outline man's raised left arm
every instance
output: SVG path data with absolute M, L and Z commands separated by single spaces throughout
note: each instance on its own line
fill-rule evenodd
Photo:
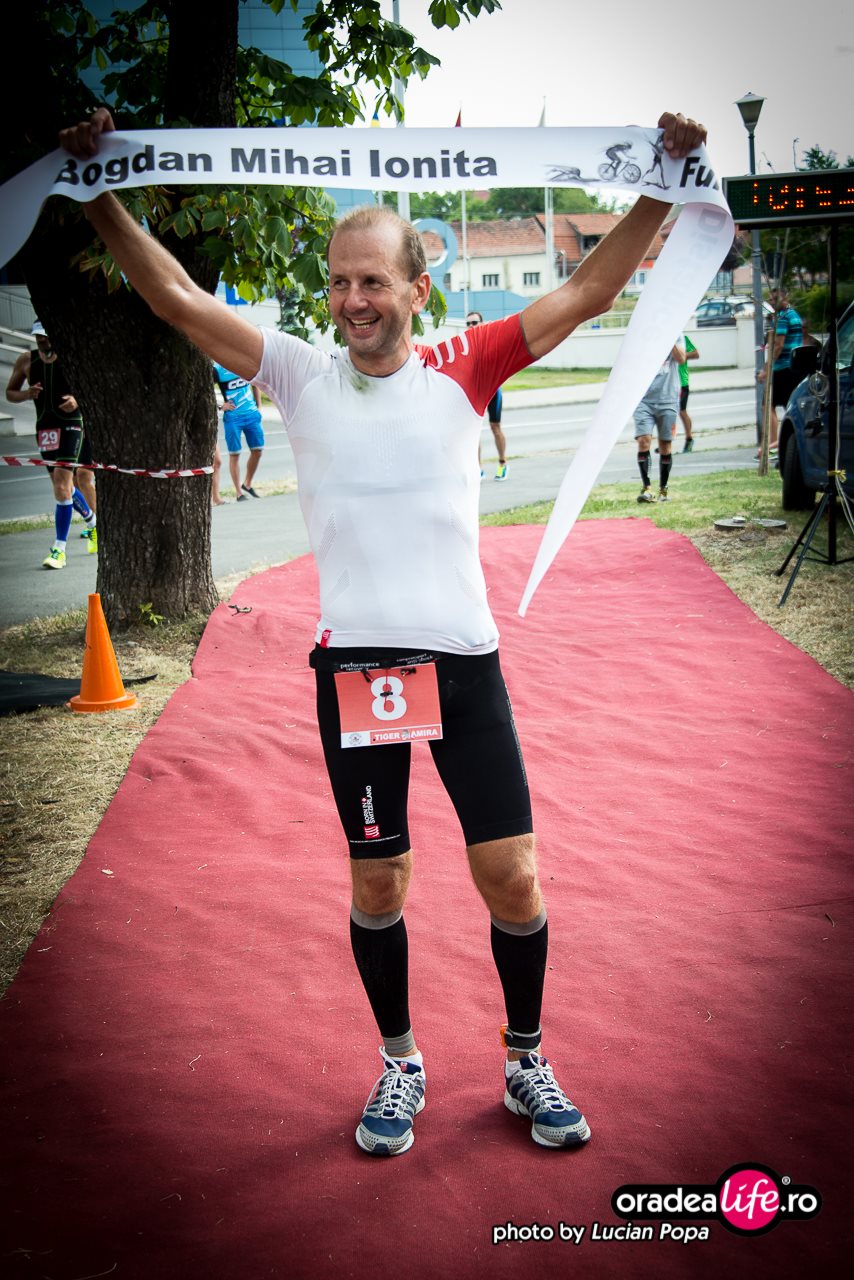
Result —
M 655 235 L 672 207 L 667 203 L 641 196 L 629 212 L 582 262 L 569 281 L 529 306 L 522 314 L 522 327 L 529 350 L 535 358 L 540 358 L 552 350 L 581 323 L 609 310 L 647 254 Z M 706 141 L 706 127 L 679 114 L 664 113 L 657 124 L 663 131 L 663 146 L 672 158 L 679 159 Z

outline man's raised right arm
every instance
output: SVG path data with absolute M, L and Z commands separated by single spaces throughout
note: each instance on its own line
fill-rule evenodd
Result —
M 86 216 L 130 283 L 160 318 L 177 328 L 210 357 L 248 380 L 257 374 L 262 359 L 263 339 L 259 330 L 195 284 L 181 265 L 159 242 L 146 233 L 112 194 L 105 194 L 83 206 Z M 96 154 L 101 133 L 114 131 L 111 115 L 105 108 L 98 108 L 90 119 L 60 133 L 60 145 L 79 158 L 89 158 Z

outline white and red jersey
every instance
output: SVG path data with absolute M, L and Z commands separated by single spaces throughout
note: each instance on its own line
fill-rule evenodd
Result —
M 405 364 L 389 377 L 371 377 L 356 370 L 346 350 L 324 353 L 298 339 L 265 328 L 263 361 L 255 380 L 274 400 L 285 424 L 296 461 L 300 502 L 319 576 L 321 613 L 315 640 L 329 646 L 404 646 L 463 653 L 484 653 L 496 649 L 499 635 L 490 611 L 478 550 L 479 470 L 477 448 L 485 408 L 501 382 L 531 362 L 518 315 L 468 330 L 432 348 L 417 346 Z

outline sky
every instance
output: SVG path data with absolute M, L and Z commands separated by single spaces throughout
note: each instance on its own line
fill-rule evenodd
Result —
M 813 145 L 836 152 L 841 165 L 854 150 L 854 8 L 837 0 L 778 0 L 774 6 L 751 5 L 749 0 L 713 0 L 707 5 L 650 5 L 638 0 L 502 0 L 502 12 L 486 14 L 451 31 L 436 31 L 428 18 L 428 0 L 399 0 L 400 20 L 442 64 L 423 81 L 411 80 L 406 92 L 406 118 L 410 127 L 452 126 L 461 108 L 463 126 L 537 126 L 545 100 L 546 124 L 555 126 L 656 125 L 663 110 L 679 111 L 704 123 L 709 131 L 708 151 L 718 177 L 748 173 L 748 138 L 734 101 L 750 92 L 766 98 L 755 134 L 758 172 L 789 172 L 803 161 L 803 150 Z M 385 17 L 392 16 L 392 0 L 382 0 Z

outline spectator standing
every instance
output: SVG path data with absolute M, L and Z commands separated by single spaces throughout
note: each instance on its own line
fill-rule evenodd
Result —
M 238 502 L 260 497 L 252 485 L 262 454 L 265 441 L 260 409 L 261 397 L 259 389 L 215 361 L 213 365 L 216 383 L 223 398 L 223 424 L 229 458 L 229 469 Z M 245 438 L 249 451 L 244 480 L 241 485 L 240 473 L 241 437 Z
M 503 403 L 502 389 L 498 387 L 487 405 L 487 414 L 498 456 L 497 470 L 494 477 L 497 482 L 507 480 L 506 439 L 501 426 L 502 407 Z M 482 314 L 476 311 L 472 311 L 467 315 L 465 323 L 467 329 L 475 327 L 483 323 Z M 478 459 L 480 462 L 480 445 L 478 451 Z
M 791 307 L 786 289 L 779 288 L 771 292 L 770 299 L 775 312 L 772 358 L 773 362 L 771 389 L 772 401 L 770 415 L 769 458 L 773 462 L 777 462 L 778 450 L 777 446 L 779 427 L 776 406 L 785 407 L 794 388 L 793 351 L 803 343 L 803 323 L 798 313 Z M 767 364 L 757 375 L 759 383 L 766 383 Z M 760 457 L 761 447 L 756 456 Z
M 672 462 L 672 446 L 673 432 L 679 410 L 679 366 L 684 363 L 686 358 L 684 345 L 675 343 L 634 413 L 635 435 L 638 451 L 637 457 L 643 488 L 637 499 L 638 503 L 651 503 L 668 500 L 668 485 Z M 650 449 L 654 432 L 658 439 L 660 482 L 658 498 L 652 491 L 650 480 Z
M 685 362 L 678 366 L 680 385 L 679 416 L 684 428 L 685 436 L 682 452 L 687 453 L 692 452 L 694 444 L 692 420 L 687 409 L 690 391 L 688 362 L 699 358 L 699 351 L 694 345 L 689 337 L 685 334 Z

